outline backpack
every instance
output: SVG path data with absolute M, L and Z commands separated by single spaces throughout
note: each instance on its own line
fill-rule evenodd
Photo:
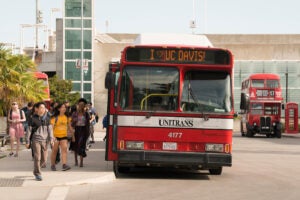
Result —
M 21 109 L 19 109 L 20 113 L 19 111 L 20 115 L 20 119 L 24 119 L 23 118 L 22 112 L 25 112 Z M 10 120 L 12 120 L 12 109 L 10 109 Z

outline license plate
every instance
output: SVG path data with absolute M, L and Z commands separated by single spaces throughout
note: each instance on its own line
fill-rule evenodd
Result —
M 163 142 L 163 150 L 177 150 L 177 143 L 173 142 Z

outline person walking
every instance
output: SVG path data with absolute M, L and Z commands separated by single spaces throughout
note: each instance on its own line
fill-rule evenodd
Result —
M 33 147 L 34 157 L 34 168 L 33 173 L 37 181 L 42 181 L 41 170 L 41 165 L 45 165 L 47 158 L 47 143 L 49 142 L 52 147 L 53 145 L 53 133 L 52 126 L 50 123 L 50 119 L 49 115 L 46 111 L 45 103 L 44 102 L 40 102 L 36 104 L 37 109 L 38 107 L 37 113 L 32 116 L 31 122 L 28 127 L 26 141 L 26 147 L 28 148 L 30 147 L 29 143 L 31 140 L 32 149 Z
M 18 104 L 17 102 L 13 102 L 11 106 L 10 112 L 8 113 L 9 131 L 10 140 L 11 152 L 9 153 L 9 157 L 10 156 L 18 157 L 18 154 L 20 146 L 20 138 L 24 137 L 24 131 L 23 122 L 27 121 L 26 120 L 26 117 L 24 112 L 23 111 L 19 109 Z M 13 152 L 14 148 L 14 144 L 15 140 L 17 143 L 15 155 Z
M 83 158 L 87 156 L 86 151 L 86 142 L 89 136 L 90 132 L 90 118 L 89 114 L 86 109 L 86 106 L 87 102 L 84 98 L 80 98 L 77 105 L 77 109 L 72 115 L 72 123 L 71 121 L 72 126 L 75 130 L 75 140 L 73 144 L 72 143 L 72 148 L 74 152 L 75 160 L 75 166 L 78 166 L 78 154 L 80 157 L 80 167 L 83 167 Z
M 30 120 L 30 115 L 31 115 L 34 103 L 33 102 L 29 102 L 28 101 L 27 106 L 23 107 L 21 110 L 25 113 L 26 119 L 23 123 L 24 131 L 25 134 L 27 132 L 28 124 Z M 21 143 L 23 143 L 23 138 L 21 138 Z
M 60 146 L 61 152 L 62 168 L 63 172 L 72 168 L 67 164 L 67 157 L 68 141 L 68 137 L 67 132 L 68 134 L 68 129 L 73 129 L 71 126 L 71 118 L 68 117 L 66 113 L 66 105 L 64 104 L 58 104 L 55 110 L 54 114 L 51 119 L 51 123 L 53 127 L 53 133 L 55 138 L 54 141 L 54 145 L 52 149 L 51 160 L 51 169 L 52 171 L 56 171 L 56 165 L 55 167 L 57 154 Z M 74 136 L 71 137 L 75 140 Z
M 91 142 L 89 138 L 88 139 L 88 143 L 86 144 L 91 144 L 95 143 L 94 136 L 94 127 L 96 123 L 96 117 L 97 115 L 96 110 L 93 106 L 92 108 L 92 102 L 88 102 L 87 107 L 87 111 L 89 112 L 90 116 L 90 132 Z

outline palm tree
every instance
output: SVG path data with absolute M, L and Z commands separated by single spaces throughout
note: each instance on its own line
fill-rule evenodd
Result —
M 3 116 L 7 112 L 12 101 L 16 101 L 21 104 L 27 101 L 39 101 L 46 97 L 45 91 L 45 87 L 42 81 L 37 80 L 34 75 L 33 71 L 36 71 L 36 67 L 29 57 L 25 55 L 12 55 L 9 51 L 5 49 L 0 44 L 0 116 Z

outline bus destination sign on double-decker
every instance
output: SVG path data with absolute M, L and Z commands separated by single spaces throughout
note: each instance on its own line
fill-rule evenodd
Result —
M 205 64 L 203 63 L 210 64 L 229 64 L 229 56 L 227 52 L 220 50 L 194 49 L 188 48 L 190 49 L 182 48 L 156 48 L 154 47 L 150 48 L 146 48 L 140 47 L 138 48 L 135 47 L 127 49 L 126 56 L 126 61 L 133 62 L 155 62 L 178 63 L 189 63 L 193 64 L 200 63 Z

